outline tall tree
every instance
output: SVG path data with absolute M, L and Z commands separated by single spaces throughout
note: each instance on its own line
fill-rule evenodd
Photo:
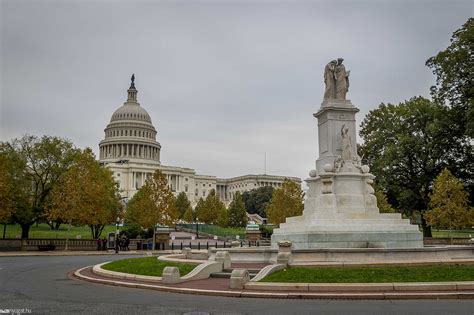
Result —
M 434 103 L 421 97 L 416 97 L 398 105 L 382 104 L 376 109 L 369 112 L 362 122 L 360 134 L 364 142 L 361 148 L 361 152 L 371 167 L 372 173 L 377 176 L 378 183 L 387 193 L 390 200 L 394 200 L 394 206 L 411 218 L 417 212 L 421 213 L 428 209 L 429 195 L 433 181 L 445 166 L 454 170 L 457 176 L 471 182 L 473 177 L 472 152 L 472 147 L 465 136 L 450 132 L 452 125 L 456 123 L 450 120 L 449 110 L 447 106 Z M 431 230 L 422 215 L 421 220 L 424 236 L 431 237 Z
M 201 213 L 203 213 L 205 205 L 204 201 L 205 200 L 201 197 L 198 201 L 194 209 L 194 218 L 196 221 L 203 222 L 199 217 Z
M 185 192 L 180 192 L 177 197 L 175 202 L 175 206 L 178 211 L 179 217 L 181 220 L 182 218 L 183 220 L 185 212 L 189 210 L 193 211 L 192 210 L 191 204 Z
M 229 222 L 229 226 L 234 227 L 245 227 L 247 223 L 247 215 L 245 205 L 243 201 L 242 196 L 238 191 L 234 196 L 233 200 L 230 205 L 228 211 Z
M 46 209 L 46 213 L 49 219 L 54 220 L 61 220 L 69 224 L 88 225 L 90 226 L 92 238 L 96 239 L 100 237 L 102 231 L 105 225 L 114 222 L 116 217 L 121 215 L 121 208 L 118 186 L 115 182 L 111 172 L 99 164 L 90 148 L 86 148 L 82 153 L 77 156 L 73 165 L 61 177 L 58 184 L 53 189 L 51 195 L 51 200 Z
M 202 206 L 198 207 L 199 205 L 196 207 L 196 216 L 199 221 L 203 223 L 210 224 L 216 224 L 218 223 L 222 208 L 225 209 L 225 205 L 221 202 L 216 194 L 214 189 L 212 189 L 204 201 Z
M 468 195 L 464 188 L 463 183 L 455 177 L 452 174 L 446 167 L 438 176 L 434 182 L 432 194 L 430 196 L 430 201 L 429 206 L 430 210 L 425 213 L 425 217 L 430 225 L 439 228 L 446 228 L 450 230 L 454 228 L 462 228 L 474 226 L 474 209 L 468 205 Z
M 287 217 L 291 217 L 301 215 L 304 207 L 303 204 L 304 193 L 299 185 L 292 181 L 286 179 L 283 183 L 281 188 L 275 189 L 269 205 L 267 207 L 267 214 L 269 223 L 278 224 L 284 222 Z
M 467 22 L 459 29 L 454 32 L 451 39 L 451 44 L 444 50 L 427 60 L 426 65 L 431 68 L 436 76 L 436 86 L 431 87 L 432 94 L 435 100 L 441 104 L 448 103 L 452 106 L 453 116 L 456 122 L 453 126 L 464 132 L 472 138 L 474 138 L 474 63 L 473 59 L 474 53 L 474 18 L 469 18 Z
M 153 228 L 158 224 L 169 226 L 174 225 L 178 217 L 178 212 L 175 206 L 174 197 L 170 189 L 165 176 L 160 170 L 156 170 L 152 177 L 147 179 L 145 183 L 130 200 L 127 205 L 127 218 L 132 222 L 136 223 L 144 228 Z
M 194 222 L 196 219 L 195 214 L 192 208 L 191 207 L 187 209 L 182 218 L 185 222 L 190 223 Z
M 270 201 L 271 200 L 274 188 L 270 186 L 260 187 L 259 188 L 244 192 L 242 195 L 243 200 L 248 213 L 253 214 L 257 214 L 264 218 L 266 217 L 266 208 Z
M 16 191 L 15 198 L 15 210 L 12 216 L 13 220 L 20 225 L 22 230 L 21 237 L 28 238 L 30 227 L 37 221 L 45 218 L 45 207 L 48 203 L 50 194 L 53 188 L 58 182 L 61 175 L 69 168 L 78 152 L 71 142 L 57 137 L 43 136 L 41 139 L 30 135 L 26 135 L 19 139 L 16 139 L 11 142 L 4 142 L 0 144 L 0 155 L 4 156 L 8 161 L 9 168 L 8 169 L 9 173 L 7 177 L 12 179 Z
M 6 224 L 11 218 L 12 214 L 15 210 L 15 187 L 13 183 L 14 181 L 12 177 L 10 177 L 13 173 L 9 170 L 11 167 L 9 161 L 6 156 L 0 153 L 0 223 Z

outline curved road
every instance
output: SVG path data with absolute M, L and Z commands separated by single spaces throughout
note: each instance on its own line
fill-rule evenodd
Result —
M 361 314 L 470 314 L 474 314 L 474 300 L 399 300 L 395 301 L 325 300 L 289 300 L 233 298 L 178 294 L 147 290 L 126 288 L 95 284 L 69 278 L 67 273 L 81 267 L 111 260 L 135 256 L 51 256 L 29 257 L 0 257 L 0 314 L 2 309 L 31 309 L 32 314 L 67 314 L 71 313 L 84 314 L 200 314 L 261 314 Z

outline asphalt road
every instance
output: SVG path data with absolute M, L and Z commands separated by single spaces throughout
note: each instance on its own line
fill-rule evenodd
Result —
M 474 300 L 399 300 L 395 301 L 325 300 L 289 300 L 232 298 L 178 294 L 147 290 L 126 288 L 95 284 L 69 278 L 67 274 L 80 267 L 125 257 L 110 256 L 0 257 L 0 314 L 3 309 L 30 309 L 32 314 L 201 314 L 258 314 L 370 314 L 470 314 L 474 314 Z

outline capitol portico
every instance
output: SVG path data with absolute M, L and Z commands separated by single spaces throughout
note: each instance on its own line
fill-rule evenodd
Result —
M 166 177 L 173 193 L 185 192 L 194 206 L 201 197 L 205 198 L 213 188 L 221 200 L 226 204 L 230 203 L 237 191 L 242 192 L 266 186 L 281 187 L 285 177 L 301 185 L 301 179 L 295 177 L 266 175 L 245 175 L 228 179 L 218 178 L 214 176 L 196 174 L 194 169 L 182 167 L 161 165 L 160 158 L 161 144 L 156 140 L 157 132 L 147 111 L 138 103 L 137 98 L 138 91 L 135 87 L 133 75 L 132 80 L 128 93 L 127 101 L 113 113 L 110 122 L 105 129 L 105 138 L 99 144 L 99 156 L 100 162 L 108 167 L 113 173 L 115 179 L 119 184 L 121 192 L 123 198 L 131 198 L 138 189 L 144 184 L 145 180 L 153 174 L 156 169 L 160 169 Z

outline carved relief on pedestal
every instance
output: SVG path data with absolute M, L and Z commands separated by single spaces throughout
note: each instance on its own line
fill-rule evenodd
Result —
M 322 177 L 321 181 L 322 185 L 321 188 L 322 194 L 328 194 L 333 193 L 333 178 L 331 177 Z

